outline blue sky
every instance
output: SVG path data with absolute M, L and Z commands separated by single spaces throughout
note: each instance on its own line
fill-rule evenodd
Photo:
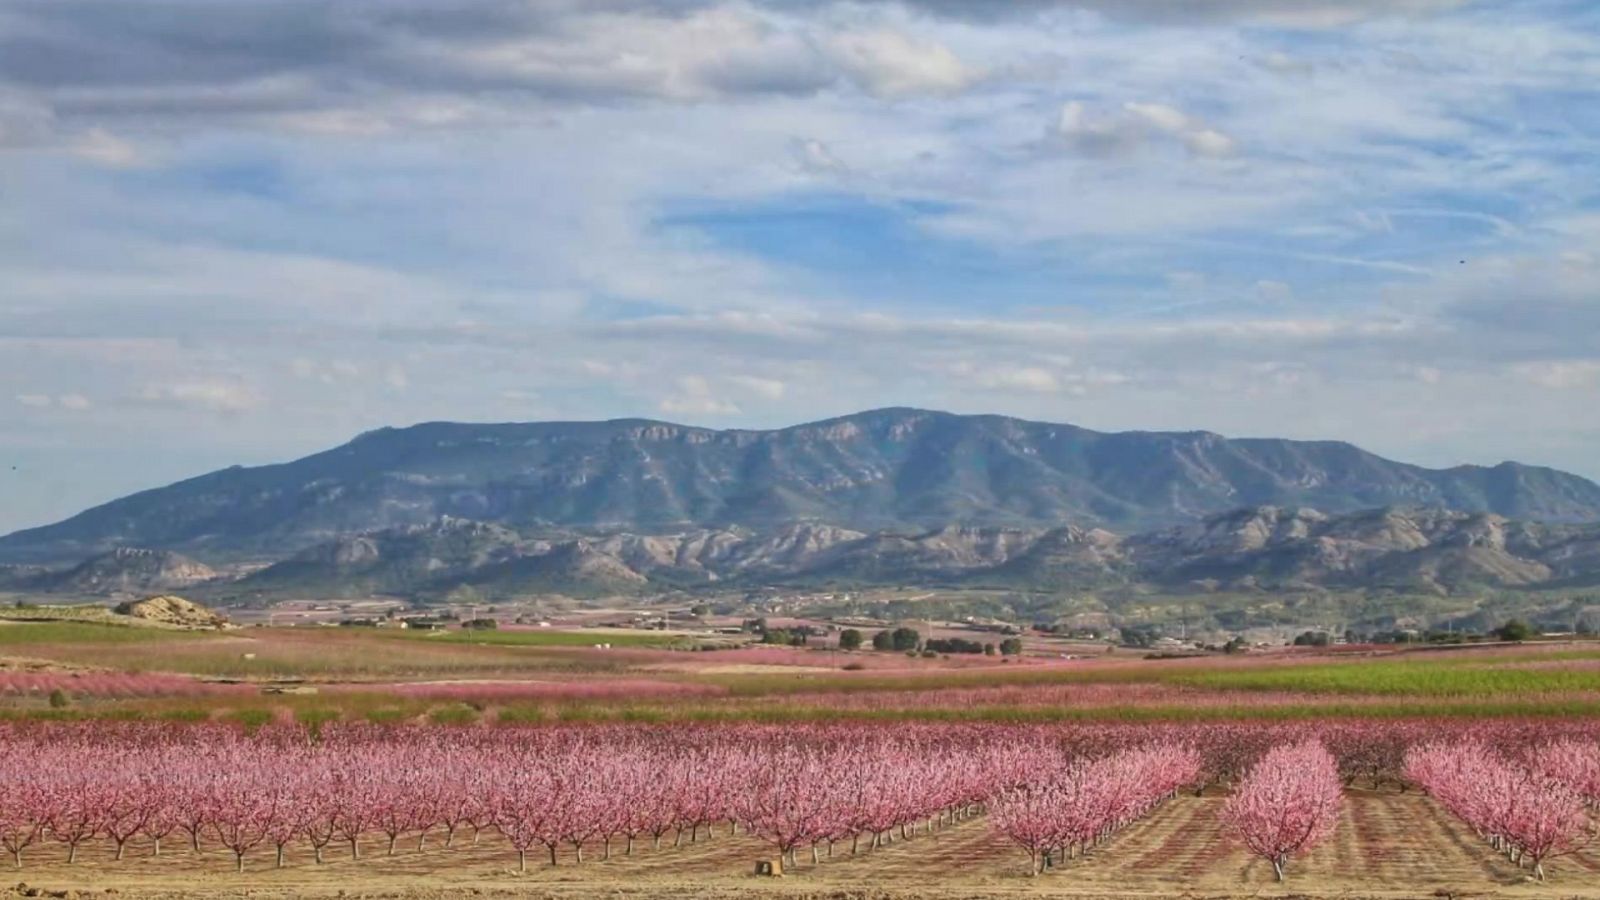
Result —
M 292 459 L 378 426 L 425 421 L 649 416 L 716 426 L 776 426 L 887 404 L 1005 413 L 1108 429 L 1208 429 L 1230 434 L 1342 439 L 1427 466 L 1517 459 L 1600 475 L 1600 14 L 1591 3 L 1446 0 L 1036 0 L 1002 6 L 977 0 L 482 0 L 468 5 L 424 0 L 0 0 L 0 531 L 51 521 L 108 498 L 226 465 Z

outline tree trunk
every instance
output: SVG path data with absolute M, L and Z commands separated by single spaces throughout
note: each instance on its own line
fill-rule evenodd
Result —
M 525 849 L 519 849 L 518 854 L 519 864 L 518 869 L 519 873 L 526 873 L 526 853 Z
M 191 843 L 191 850 L 196 853 L 200 852 L 200 847 L 198 841 L 198 829 L 190 831 Z
M 811 854 L 813 865 L 816 865 L 820 863 L 820 859 L 816 843 L 811 844 Z
M 116 847 L 114 859 L 118 861 L 122 860 L 124 857 L 126 842 L 126 838 L 122 839 L 114 839 Z
M 1284 881 L 1284 861 L 1282 857 L 1274 857 L 1272 863 L 1276 881 L 1280 883 Z
M 160 847 L 161 837 L 153 837 L 153 851 L 152 856 L 159 857 L 160 855 Z
M 318 844 L 313 846 L 315 862 L 319 865 L 323 863 L 323 845 Z
M 285 846 L 279 843 L 276 847 L 276 855 L 275 868 L 284 868 Z
M 243 872 L 243 865 L 244 853 L 241 851 L 235 851 L 236 859 L 236 872 L 241 873 Z
M 76 842 L 69 845 L 69 853 L 67 861 L 70 864 L 75 862 L 78 846 Z
M 13 849 L 11 852 L 13 856 L 15 867 L 19 870 L 23 868 L 21 850 L 19 849 Z
M 634 843 L 635 839 L 634 835 L 631 834 L 627 836 L 626 841 L 625 855 L 632 856 L 634 851 Z
M 395 855 L 395 849 L 397 838 L 397 834 L 389 834 L 388 836 L 387 855 L 391 856 Z
M 550 860 L 550 864 L 554 866 L 558 865 L 557 852 L 556 846 L 552 844 L 548 846 Z
M 350 837 L 349 842 L 352 859 L 359 859 L 358 839 L 355 837 Z

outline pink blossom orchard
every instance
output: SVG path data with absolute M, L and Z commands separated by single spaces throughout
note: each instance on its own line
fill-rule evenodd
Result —
M 840 839 L 869 849 L 966 818 L 995 792 L 1039 770 L 1042 737 L 1014 742 L 941 730 L 914 730 L 899 738 L 862 730 L 721 728 L 647 731 L 635 729 L 470 729 L 386 728 L 332 725 L 315 738 L 299 728 L 273 727 L 252 736 L 224 727 L 166 728 L 123 726 L 0 729 L 0 839 L 20 868 L 24 852 L 42 841 L 62 844 L 70 862 L 87 841 L 108 840 L 120 857 L 135 839 L 159 855 L 162 838 L 184 831 L 193 851 L 209 843 L 228 849 L 240 871 L 251 853 L 270 849 L 281 867 L 292 845 L 304 845 L 320 863 L 330 845 L 343 845 L 353 859 L 375 851 L 394 855 L 405 840 L 424 850 L 431 836 L 448 849 L 467 828 L 475 842 L 486 828 L 506 838 L 525 869 L 529 850 L 544 850 L 550 863 L 634 853 L 640 838 L 659 850 L 669 834 L 674 846 L 740 830 L 762 839 L 793 861 L 798 848 L 808 847 L 815 862 Z
M 1545 879 L 1544 862 L 1587 846 L 1595 835 L 1585 805 L 1594 802 L 1595 773 L 1600 770 L 1600 750 L 1595 745 L 1561 742 L 1532 750 L 1526 768 L 1478 743 L 1458 744 L 1434 743 L 1412 749 L 1406 756 L 1406 775 L 1492 846 L 1519 865 L 1529 865 L 1540 882 Z
M 1335 759 L 1319 741 L 1310 741 L 1272 748 L 1251 770 L 1225 803 L 1221 815 L 1225 829 L 1242 841 L 1250 852 L 1271 862 L 1276 880 L 1283 882 L 1288 861 L 1330 837 L 1337 823 L 1342 803 L 1342 788 Z
M 1099 844 L 1114 833 L 1141 818 L 1184 787 L 1198 781 L 1202 768 L 1201 758 L 1192 748 L 1172 744 L 1125 751 L 1103 758 L 1069 765 L 1064 757 L 1048 761 L 1042 778 L 1024 782 L 999 794 L 990 805 L 990 826 L 1029 853 L 1030 874 L 1037 875 L 1052 863 L 1056 853 L 1062 861 Z
M 1235 785 L 1240 828 L 1304 813 L 1304 797 L 1336 799 L 1340 777 L 1403 785 L 1408 776 L 1442 799 L 1453 794 L 1413 747 L 1472 745 L 1500 760 L 1516 760 L 1531 780 L 1582 806 L 1600 801 L 1600 730 L 1594 722 L 1422 720 L 1374 723 L 1356 720 L 1328 723 L 1121 724 L 882 724 L 479 727 L 380 726 L 333 723 L 316 730 L 273 724 L 252 733 L 219 724 L 73 723 L 0 724 L 0 843 L 18 866 L 42 851 L 74 860 L 85 844 L 102 844 L 117 854 L 227 851 L 238 869 L 254 857 L 321 862 L 332 852 L 351 857 L 441 851 L 488 836 L 510 845 L 524 869 L 531 852 L 553 864 L 660 851 L 736 833 L 764 841 L 793 866 L 802 851 L 815 864 L 839 852 L 868 853 L 988 814 L 994 827 L 1028 851 L 1034 866 L 1082 853 L 1187 786 Z M 1547 839 L 1463 807 L 1462 816 L 1532 866 L 1571 845 L 1566 829 Z M 1316 773 L 1267 790 L 1286 744 L 1302 755 L 1298 768 Z M 1308 842 L 1270 851 L 1280 862 Z

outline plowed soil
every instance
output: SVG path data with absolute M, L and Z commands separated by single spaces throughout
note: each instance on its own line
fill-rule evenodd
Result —
M 235 873 L 232 854 L 214 847 L 198 855 L 170 837 L 156 859 L 147 845 L 130 844 L 126 859 L 115 861 L 108 845 L 86 846 L 73 866 L 63 864 L 64 849 L 53 843 L 31 847 L 11 889 L 14 895 L 226 898 L 355 897 L 435 898 L 477 895 L 558 898 L 731 898 L 921 900 L 993 897 L 1245 898 L 1250 897 L 1406 898 L 1600 898 L 1600 848 L 1550 862 L 1543 885 L 1492 851 L 1423 796 L 1353 789 L 1334 838 L 1291 865 L 1286 884 L 1274 884 L 1270 866 L 1249 856 L 1218 832 L 1219 796 L 1177 798 L 1098 849 L 1036 877 L 1028 877 L 1026 856 L 989 830 L 981 819 L 851 856 L 847 842 L 813 865 L 807 850 L 785 878 L 761 878 L 750 874 L 756 861 L 773 855 L 755 839 L 725 833 L 652 851 L 647 839 L 628 857 L 617 842 L 608 861 L 598 846 L 588 847 L 582 866 L 566 848 L 553 868 L 543 850 L 529 854 L 529 872 L 518 874 L 515 853 L 496 835 L 486 834 L 476 847 L 465 839 L 449 850 L 434 836 L 420 853 L 413 836 L 389 857 L 381 840 L 368 841 L 359 860 L 330 847 L 325 865 L 312 862 L 309 848 L 291 847 L 285 868 L 274 868 L 271 848 L 254 850 L 243 874 Z

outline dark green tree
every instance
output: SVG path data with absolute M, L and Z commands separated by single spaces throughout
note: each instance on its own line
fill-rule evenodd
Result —
M 1534 632 L 1527 622 L 1514 618 L 1508 620 L 1493 632 L 1496 637 L 1503 641 L 1523 641 L 1533 636 Z

